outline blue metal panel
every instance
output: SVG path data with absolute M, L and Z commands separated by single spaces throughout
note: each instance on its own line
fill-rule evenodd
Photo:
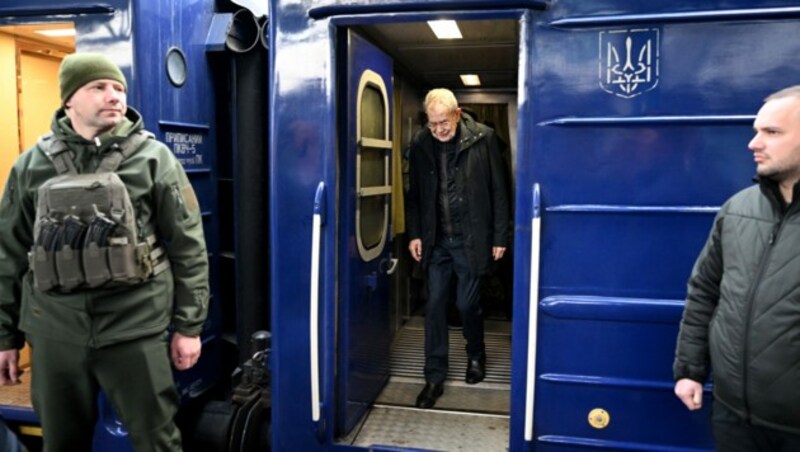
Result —
M 274 450 L 321 450 L 332 429 L 333 380 L 321 381 L 322 417 L 318 425 L 312 422 L 310 373 L 309 312 L 311 233 L 314 198 L 319 182 L 323 181 L 327 187 L 336 187 L 336 146 L 335 122 L 332 35 L 325 21 L 309 22 L 306 13 L 309 1 L 292 4 L 271 0 L 270 5 L 272 34 L 270 44 L 270 87 L 271 134 L 270 139 L 270 235 L 272 282 L 270 288 L 273 348 L 270 366 L 272 370 L 273 435 L 272 446 Z M 334 325 L 333 303 L 335 252 L 335 222 L 327 221 L 321 236 L 320 327 L 321 375 L 331 375 L 333 369 Z M 334 190 L 326 190 L 325 218 L 335 218 L 336 200 Z
M 706 412 L 690 414 L 672 394 L 671 364 L 686 279 L 708 232 L 716 208 L 733 193 L 751 184 L 752 157 L 747 148 L 752 118 L 766 94 L 791 83 L 798 70 L 797 14 L 796 10 L 746 10 L 749 2 L 571 2 L 567 1 L 534 18 L 533 27 L 522 39 L 530 44 L 525 96 L 531 101 L 520 105 L 523 137 L 518 165 L 517 248 L 530 249 L 530 186 L 541 183 L 543 205 L 541 255 L 536 404 L 535 450 L 578 450 L 588 446 L 617 450 L 692 450 L 712 447 Z M 604 37 L 621 32 L 633 36 L 632 47 L 638 51 L 644 43 L 634 34 L 644 30 L 658 37 L 653 61 L 658 63 L 656 82 L 628 97 L 609 92 L 602 77 L 609 49 Z M 523 450 L 521 409 L 523 370 L 516 366 L 512 378 L 512 450 Z M 527 319 L 527 282 L 515 287 L 515 319 Z M 604 408 L 612 416 L 608 428 L 591 428 L 586 418 L 592 408 Z M 514 356 L 526 355 L 527 325 L 514 324 Z M 517 253 L 515 281 L 526 278 L 531 269 L 528 257 Z M 758 8 L 787 6 L 789 2 L 767 2 Z
M 52 4 L 52 2 L 42 2 L 30 1 L 24 6 L 5 5 L 0 8 L 0 16 L 17 19 L 21 18 L 32 17 L 37 19 L 43 16 L 67 16 L 93 14 L 104 14 L 109 15 L 115 13 L 115 7 L 108 3 L 95 3 L 91 2 L 62 4 Z
M 214 120 L 214 96 L 209 95 L 212 89 L 211 75 L 205 53 L 205 42 L 213 14 L 213 2 L 202 0 L 171 0 L 167 1 L 143 1 L 134 3 L 134 41 L 135 57 L 134 84 L 140 94 L 140 104 L 133 104 L 142 114 L 149 129 L 170 148 L 184 167 L 196 192 L 204 217 L 204 230 L 210 255 L 212 294 L 215 304 L 225 301 L 217 292 L 218 252 L 218 225 L 216 183 L 216 124 Z M 197 368 L 190 372 L 176 372 L 176 381 L 181 395 L 196 395 L 209 388 L 219 377 L 218 360 L 219 356 L 215 341 L 220 328 L 219 309 L 211 308 L 208 319 L 203 331 L 205 349 Z M 176 47 L 184 53 L 186 61 L 186 82 L 181 86 L 174 86 L 167 77 L 165 61 L 168 49 Z
M 683 15 L 693 18 L 702 12 L 733 12 L 739 10 L 757 10 L 777 8 L 788 8 L 797 7 L 797 2 L 790 0 L 760 0 L 756 2 L 749 0 L 656 0 L 645 2 L 638 2 L 634 0 L 600 0 L 596 1 L 578 0 L 564 2 L 560 1 L 551 3 L 548 14 L 552 20 L 571 20 L 579 18 L 594 17 L 613 18 L 618 19 L 636 15 L 667 15 L 667 20 L 671 20 L 672 16 Z M 642 23 L 642 19 L 638 18 L 635 23 Z M 658 22 L 665 21 L 662 17 Z

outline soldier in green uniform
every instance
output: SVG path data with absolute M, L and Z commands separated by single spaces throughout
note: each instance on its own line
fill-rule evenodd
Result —
M 127 80 L 116 64 L 100 54 L 80 53 L 64 58 L 59 72 L 62 106 L 53 117 L 51 134 L 20 156 L 12 168 L 0 206 L 0 386 L 19 383 L 18 353 L 27 338 L 32 350 L 32 401 L 43 428 L 45 451 L 91 451 L 93 431 L 98 417 L 96 400 L 99 390 L 104 391 L 121 418 L 136 451 L 181 450 L 181 437 L 174 420 L 179 400 L 172 376 L 171 362 L 178 371 L 194 367 L 201 353 L 200 333 L 207 314 L 209 294 L 207 253 L 198 201 L 182 167 L 168 147 L 144 131 L 141 114 L 126 105 Z M 105 210 L 95 198 L 80 204 L 105 186 L 97 181 L 85 187 L 87 196 L 59 196 L 63 187 L 77 186 L 71 182 L 103 172 L 122 182 L 122 194 L 109 191 L 110 208 Z M 173 333 L 169 342 L 167 330 L 171 325 Z M 62 181 L 48 187 L 47 181 Z

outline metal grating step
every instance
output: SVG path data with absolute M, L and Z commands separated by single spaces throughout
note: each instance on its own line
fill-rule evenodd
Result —
M 415 449 L 449 451 L 506 451 L 508 446 L 509 428 L 509 416 L 486 415 L 414 409 L 410 408 L 376 406 L 371 410 L 352 444 L 360 447 L 379 446 L 391 446 Z
M 392 376 L 423 378 L 424 358 L 424 319 L 420 317 L 413 317 L 397 332 L 392 347 L 392 353 L 390 363 L 390 371 Z M 502 321 L 485 321 L 485 332 L 484 339 L 487 357 L 485 383 L 510 384 L 511 370 L 511 345 L 510 322 Z M 449 367 L 448 380 L 463 381 L 467 365 L 467 359 L 465 351 L 465 342 L 460 329 L 449 329 Z
M 437 401 L 433 409 L 490 414 L 499 414 L 508 415 L 510 411 L 510 386 L 503 384 L 495 384 L 483 382 L 476 385 L 468 385 L 462 382 L 451 381 L 446 383 L 444 393 Z M 379 405 L 387 405 L 413 407 L 417 396 L 424 386 L 424 378 L 392 377 L 375 402 Z

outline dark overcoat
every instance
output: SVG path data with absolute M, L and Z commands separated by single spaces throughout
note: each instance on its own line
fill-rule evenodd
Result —
M 493 246 L 507 247 L 509 240 L 509 197 L 507 192 L 505 163 L 500 154 L 500 143 L 493 129 L 476 122 L 469 115 L 463 114 L 459 123 L 458 142 L 455 167 L 455 182 L 457 195 L 463 198 L 464 208 L 460 210 L 466 252 L 472 271 L 478 275 L 487 274 L 491 268 Z M 410 240 L 422 239 L 422 266 L 427 268 L 432 248 L 437 239 L 437 201 L 439 187 L 435 154 L 436 142 L 429 129 L 424 128 L 412 140 L 409 156 L 410 176 L 410 186 L 406 205 L 407 227 Z

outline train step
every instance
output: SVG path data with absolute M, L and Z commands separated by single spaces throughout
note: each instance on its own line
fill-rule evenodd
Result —
M 507 415 L 484 414 L 437 410 L 423 410 L 414 408 L 379 405 L 375 405 L 360 428 L 352 444 L 360 447 L 379 446 L 391 446 L 420 450 L 457 451 L 507 451 L 509 432 L 509 419 Z
M 488 320 L 484 322 L 487 359 L 487 375 L 484 381 L 475 385 L 468 385 L 463 381 L 466 368 L 465 342 L 459 328 L 449 329 L 449 372 L 444 392 L 432 409 L 419 409 L 414 406 L 416 398 L 424 385 L 423 369 L 424 363 L 424 317 L 412 317 L 397 333 L 393 342 L 390 363 L 391 378 L 370 411 L 344 442 L 357 446 L 382 446 L 412 448 L 423 450 L 472 451 L 507 451 L 509 433 L 511 350 L 511 323 L 507 321 Z
M 482 414 L 489 414 L 508 415 L 510 411 L 510 386 L 506 384 L 490 383 L 484 382 L 474 385 L 468 385 L 464 382 L 446 381 L 444 394 L 437 401 L 434 409 L 448 410 Z M 394 377 L 393 376 L 376 401 L 376 405 L 381 405 L 401 407 L 414 407 L 417 396 L 424 386 L 424 379 L 420 378 Z
M 412 317 L 397 333 L 393 342 L 390 363 L 390 372 L 392 376 L 423 378 L 424 356 L 424 317 Z M 511 368 L 511 321 L 487 320 L 483 323 L 485 331 L 484 338 L 487 358 L 485 383 L 510 384 Z M 466 344 L 460 328 L 450 328 L 449 333 L 449 368 L 448 381 L 463 381 L 466 372 L 467 360 L 465 349 Z

